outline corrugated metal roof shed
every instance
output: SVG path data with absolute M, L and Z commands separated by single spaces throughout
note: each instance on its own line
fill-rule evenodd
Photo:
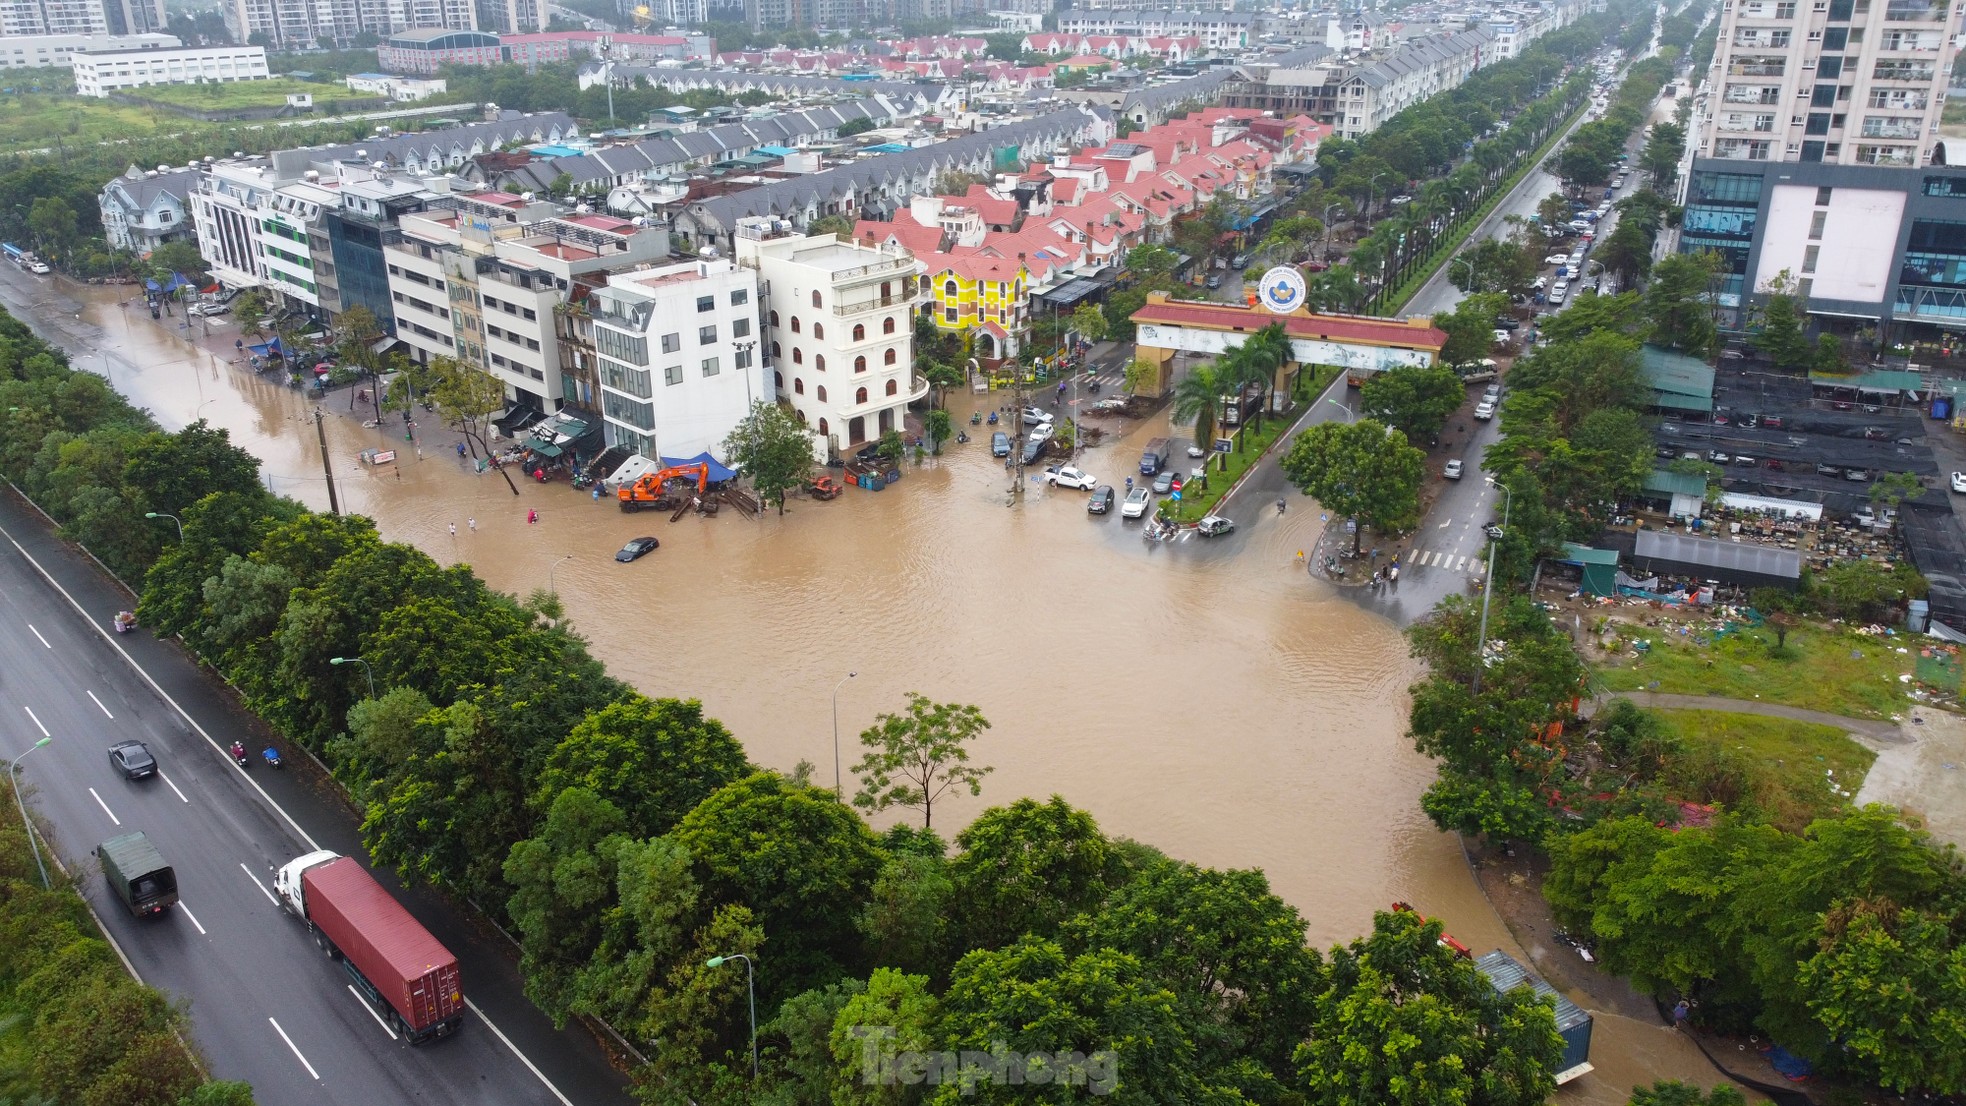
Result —
M 1800 552 L 1747 542 L 1719 541 L 1666 531 L 1644 530 L 1635 535 L 1634 558 L 1639 561 L 1660 561 L 1687 568 L 1734 575 L 1738 582 L 1750 582 L 1749 577 L 1795 581 L 1800 577 L 1801 557 Z
M 1552 997 L 1556 1006 L 1556 1027 L 1559 1033 L 1589 1022 L 1591 1016 L 1545 981 L 1531 974 L 1519 963 L 1502 951 L 1498 950 L 1477 958 L 1476 965 L 1498 991 L 1506 993 L 1518 986 L 1529 986 L 1536 995 Z

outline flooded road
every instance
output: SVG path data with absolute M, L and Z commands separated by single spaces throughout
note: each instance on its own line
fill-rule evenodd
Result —
M 1403 737 L 1405 689 L 1417 672 L 1395 627 L 1307 575 L 1295 558 L 1319 537 L 1317 511 L 1264 516 L 1225 539 L 1149 546 L 1135 522 L 1086 514 L 1084 493 L 1031 487 L 1014 506 L 984 437 L 956 447 L 878 494 L 853 489 L 832 503 L 797 501 L 784 517 L 627 515 L 561 483 L 542 485 L 473 472 L 452 453 L 455 436 L 432 429 L 419 458 L 400 425 L 369 430 L 343 390 L 320 402 L 342 511 L 372 516 L 387 539 L 414 543 L 442 562 L 469 562 L 493 587 L 521 594 L 551 585 L 611 671 L 649 694 L 699 697 L 761 764 L 784 770 L 810 760 L 820 784 L 834 779 L 832 692 L 839 680 L 840 759 L 851 768 L 860 730 L 912 692 L 978 705 L 993 725 L 972 750 L 973 762 L 995 766 L 978 800 L 961 795 L 938 806 L 937 828 L 949 837 L 984 806 L 1057 793 L 1094 814 L 1107 834 L 1134 838 L 1201 865 L 1264 869 L 1276 891 L 1304 912 L 1317 947 L 1354 938 L 1392 900 L 1410 901 L 1475 949 L 1517 948 L 1469 875 L 1456 838 L 1436 832 L 1417 806 L 1432 770 Z M 238 330 L 229 320 L 195 342 L 104 288 L 75 289 L 0 270 L 0 296 L 101 372 L 103 351 L 115 385 L 172 429 L 203 416 L 261 458 L 272 489 L 323 510 L 329 505 L 309 396 L 227 362 Z M 1595 1073 L 1560 1092 L 1560 1102 L 1622 1104 L 1632 1083 L 1673 1076 L 1710 1086 L 1716 1076 L 1692 1048 L 1662 1028 L 1605 1016 L 1596 1025 Z M 1084 455 L 1081 466 L 1115 485 L 1136 468 L 1140 442 L 1165 427 L 1149 420 Z M 634 564 L 615 564 L 612 552 L 642 533 L 661 538 L 661 549 Z M 372 445 L 404 451 L 400 463 L 368 470 L 355 455 Z

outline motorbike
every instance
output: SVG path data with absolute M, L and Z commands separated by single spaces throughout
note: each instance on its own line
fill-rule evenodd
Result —
M 998 424 L 999 420 L 999 414 L 993 410 L 989 415 L 987 420 L 988 424 L 993 426 Z
M 235 742 L 230 750 L 230 754 L 238 766 L 243 770 L 249 769 L 250 761 L 246 751 L 243 745 Z
M 956 440 L 958 444 L 966 444 L 969 440 L 968 434 L 959 431 Z
M 113 621 L 116 632 L 120 634 L 132 632 L 137 623 L 136 616 L 130 611 L 119 611 Z
M 276 749 L 270 746 L 263 750 L 261 754 L 271 769 L 278 769 L 282 767 L 282 760 Z
M 970 421 L 970 425 L 974 426 L 980 424 L 982 420 L 982 416 L 980 412 L 973 412 Z

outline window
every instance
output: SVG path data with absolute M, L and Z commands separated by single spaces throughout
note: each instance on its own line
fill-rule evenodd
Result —
M 811 295 L 812 306 L 816 309 L 823 307 L 821 293 L 815 289 Z
M 536 311 L 529 309 L 523 309 L 521 313 L 524 319 L 531 321 L 536 321 L 537 317 Z
M 947 323 L 953 324 L 957 322 L 957 308 L 950 307 L 946 309 L 945 315 Z
M 784 387 L 783 378 L 781 372 L 774 371 L 773 376 L 774 388 L 779 391 L 783 391 Z
M 801 348 L 795 347 L 792 358 L 795 364 L 803 364 L 803 354 Z
M 859 342 L 865 339 L 865 328 L 864 324 L 855 324 L 851 333 L 853 342 Z
M 821 372 L 825 372 L 825 360 L 823 354 L 815 354 L 815 368 Z
M 951 279 L 945 282 L 945 298 L 954 299 L 959 296 L 958 286 L 955 280 Z
M 681 383 L 683 378 L 683 371 L 681 365 L 676 365 L 665 368 L 665 384 L 673 386 Z
M 854 368 L 854 372 L 859 373 L 867 371 L 868 366 L 866 357 L 863 355 L 855 357 Z
M 794 390 L 796 394 L 801 395 L 805 394 L 805 391 L 802 378 L 795 378 L 794 385 Z
M 718 339 L 717 327 L 713 324 L 699 328 L 699 345 L 716 343 Z
M 661 339 L 661 353 L 673 353 L 680 350 L 680 333 L 669 333 L 663 335 Z
M 790 329 L 795 334 L 801 333 L 801 326 L 798 316 L 792 316 L 790 322 Z
M 769 325 L 775 329 L 781 325 L 778 312 L 773 311 L 769 313 Z
M 741 370 L 749 368 L 752 363 L 751 349 L 741 348 L 734 353 L 734 367 Z
M 1826 206 L 1830 204 L 1833 190 L 1830 186 L 1819 186 L 1816 193 L 1815 206 Z
M 896 327 L 896 321 L 894 317 L 890 316 L 883 321 L 883 334 L 894 334 Z
M 897 350 L 890 348 L 886 351 L 884 362 L 887 365 L 894 365 L 897 360 Z
M 828 436 L 828 421 L 824 418 L 820 418 L 818 426 L 820 435 L 824 437 Z
M 701 366 L 703 377 L 713 377 L 719 374 L 720 370 L 718 358 L 715 356 L 703 359 Z
M 750 318 L 740 318 L 732 321 L 732 338 L 740 338 L 748 336 L 751 332 Z
M 898 394 L 898 381 L 891 379 L 886 382 L 885 395 L 892 396 Z
M 716 305 L 714 296 L 699 296 L 696 303 L 698 313 L 703 313 L 713 311 Z
M 732 306 L 741 306 L 749 303 L 749 294 L 748 289 L 740 289 L 731 290 L 730 297 L 730 302 Z
M 1813 278 L 1805 278 L 1798 279 L 1796 296 L 1800 299 L 1806 300 L 1811 296 L 1813 289 Z
M 781 349 L 779 343 L 773 342 L 770 347 L 770 352 L 773 359 L 776 360 L 782 357 Z
M 817 339 L 824 339 L 824 334 L 823 323 L 815 322 L 813 329 L 813 336 Z
M 1848 41 L 1849 33 L 1849 28 L 1836 27 L 1827 29 L 1823 34 L 1822 42 L 1824 50 L 1840 52 L 1845 49 Z
M 856 404 L 864 404 L 868 402 L 869 395 L 866 387 L 862 387 L 856 390 Z
M 1817 268 L 1821 246 L 1812 244 L 1806 247 L 1801 266 L 1801 273 L 1814 273 Z
M 1812 240 L 1820 240 L 1823 236 L 1826 222 L 1827 212 L 1819 210 L 1813 213 L 1812 221 L 1808 236 Z
M 823 403 L 827 401 L 827 392 L 825 387 L 822 385 L 816 388 L 816 397 L 817 401 Z

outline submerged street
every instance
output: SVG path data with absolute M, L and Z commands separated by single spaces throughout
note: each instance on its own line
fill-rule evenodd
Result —
M 346 389 L 319 400 L 341 509 L 373 518 L 385 539 L 413 543 L 444 563 L 468 562 L 492 587 L 520 594 L 551 586 L 609 669 L 647 694 L 701 699 L 762 765 L 788 770 L 803 759 L 830 785 L 834 755 L 830 693 L 839 682 L 840 761 L 858 760 L 857 733 L 911 692 L 976 704 L 993 723 L 972 754 L 994 768 L 980 799 L 954 798 L 935 828 L 949 837 L 985 806 L 1056 793 L 1093 813 L 1107 834 L 1134 838 L 1201 865 L 1264 869 L 1277 892 L 1305 913 L 1315 947 L 1351 939 L 1395 899 L 1410 902 L 1477 951 L 1517 947 L 1471 877 L 1457 839 L 1435 831 L 1418 806 L 1433 771 L 1404 738 L 1405 689 L 1416 673 L 1396 627 L 1464 584 L 1493 495 L 1476 477 L 1464 480 L 1410 548 L 1427 553 L 1393 602 L 1365 600 L 1305 572 L 1295 553 L 1315 548 L 1323 524 L 1301 496 L 1279 517 L 1272 506 L 1282 482 L 1273 459 L 1258 467 L 1230 512 L 1239 528 L 1225 539 L 1142 542 L 1138 522 L 1086 514 L 1085 493 L 1031 484 L 1015 499 L 985 433 L 876 493 L 852 489 L 832 503 L 797 500 L 783 517 L 629 515 L 566 485 L 477 473 L 453 453 L 455 436 L 426 425 L 419 457 L 400 424 L 372 430 Z M 190 341 L 176 318 L 153 323 L 127 288 L 81 288 L 0 268 L 0 302 L 173 429 L 203 417 L 261 458 L 271 489 L 324 511 L 329 506 L 310 395 L 229 361 L 238 325 L 228 319 Z M 1558 1102 L 1622 1104 L 1634 1083 L 1677 1077 L 1710 1086 L 1716 1074 L 1688 1043 L 1658 1025 L 1602 1015 L 1597 1022 L 1593 1074 L 1562 1089 Z M 1137 472 L 1140 443 L 1167 430 L 1165 416 L 1135 424 L 1082 455 L 1079 466 L 1114 486 Z M 641 533 L 660 537 L 661 549 L 632 564 L 615 563 L 613 552 Z M 401 450 L 399 463 L 369 469 L 356 455 L 371 446 Z M 951 397 L 959 425 L 979 397 Z

